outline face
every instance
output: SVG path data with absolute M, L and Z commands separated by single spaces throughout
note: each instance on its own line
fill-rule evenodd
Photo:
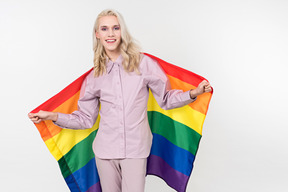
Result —
M 100 39 L 101 44 L 104 46 L 105 50 L 108 55 L 111 53 L 116 54 L 120 54 L 121 34 L 121 32 L 120 25 L 119 25 L 117 17 L 113 16 L 104 16 L 99 19 L 99 26 L 97 30 L 96 31 L 96 38 L 99 39 Z

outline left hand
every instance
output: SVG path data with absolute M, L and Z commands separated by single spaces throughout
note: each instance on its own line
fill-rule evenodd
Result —
M 37 124 L 41 122 L 42 121 L 48 120 L 57 121 L 58 117 L 58 114 L 54 112 L 44 111 L 41 110 L 37 113 L 29 113 L 28 116 L 29 118 L 32 122 Z
M 209 82 L 205 80 L 203 80 L 198 86 L 197 88 L 190 91 L 190 97 L 193 98 L 197 97 L 197 96 L 202 94 L 206 92 L 211 92 L 212 90 L 212 88 Z

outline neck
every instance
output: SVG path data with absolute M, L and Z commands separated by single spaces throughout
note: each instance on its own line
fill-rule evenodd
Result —
M 106 51 L 107 56 L 108 56 L 111 61 L 115 62 L 120 55 L 120 51 L 113 51 L 109 52 L 111 51 Z

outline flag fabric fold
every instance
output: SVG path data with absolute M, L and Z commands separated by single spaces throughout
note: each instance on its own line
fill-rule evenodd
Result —
M 152 93 L 150 92 L 147 111 L 150 126 L 153 136 L 152 148 L 147 163 L 147 175 L 155 175 L 161 178 L 171 187 L 177 191 L 182 192 L 186 190 L 187 184 L 192 171 L 195 158 L 202 135 L 202 129 L 212 95 L 212 92 L 203 94 L 198 96 L 197 100 L 190 104 L 180 108 L 169 110 L 162 110 L 154 98 Z M 50 121 L 44 121 L 39 124 L 35 124 L 43 140 L 51 153 L 58 162 L 62 174 L 69 188 L 73 192 L 100 192 L 101 188 L 94 155 L 92 148 L 92 143 L 97 133 L 100 117 L 99 116 L 92 129 L 78 130 L 62 129 Z M 92 69 L 91 69 L 54 96 L 32 111 L 34 113 L 40 110 L 59 112 L 66 113 L 71 113 L 77 109 L 77 104 L 84 79 Z M 156 60 L 161 66 L 169 79 L 172 89 L 179 89 L 186 91 L 196 88 L 204 78 L 196 74 L 166 62 L 152 55 L 144 53 L 148 56 Z

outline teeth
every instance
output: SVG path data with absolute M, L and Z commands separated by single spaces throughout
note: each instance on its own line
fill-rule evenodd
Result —
M 105 40 L 108 42 L 113 42 L 117 40 L 115 40 Z

